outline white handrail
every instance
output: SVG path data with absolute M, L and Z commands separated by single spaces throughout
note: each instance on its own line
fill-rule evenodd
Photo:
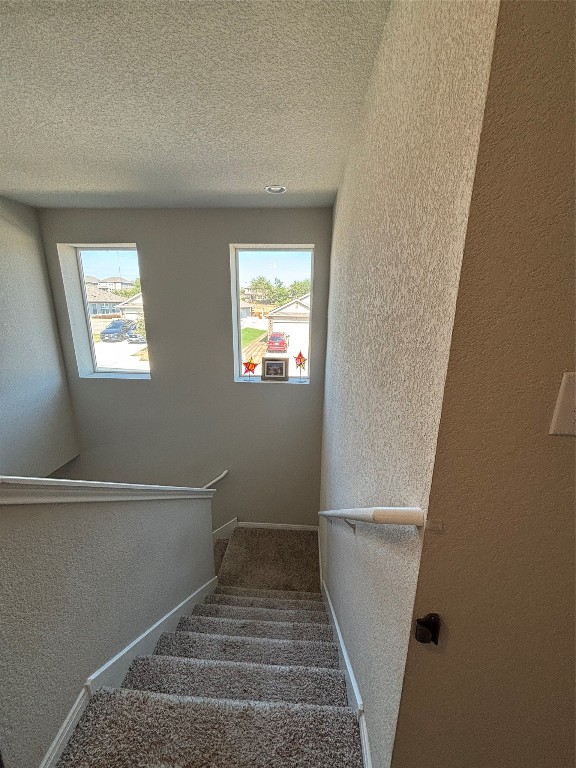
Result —
M 229 472 L 228 468 L 219 475 L 211 481 L 202 487 L 206 489 L 209 488 L 218 482 L 222 479 L 229 473 Z
M 425 515 L 422 509 L 418 507 L 371 507 L 369 508 L 360 508 L 320 511 L 319 515 L 328 519 L 339 519 L 380 524 L 403 525 L 414 525 L 422 528 L 425 524 Z
M 0 476 L 0 505 L 50 504 L 59 503 L 150 500 L 159 499 L 210 498 L 217 492 L 213 489 L 141 484 L 134 484 L 94 481 L 11 476 Z

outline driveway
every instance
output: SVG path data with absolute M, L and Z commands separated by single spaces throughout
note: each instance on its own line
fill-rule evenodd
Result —
M 94 343 L 95 354 L 98 368 L 118 370 L 125 370 L 139 372 L 149 372 L 150 368 L 148 361 L 141 361 L 138 356 L 138 353 L 147 348 L 147 344 L 132 344 L 127 341 L 115 342 L 105 342 L 99 341 Z

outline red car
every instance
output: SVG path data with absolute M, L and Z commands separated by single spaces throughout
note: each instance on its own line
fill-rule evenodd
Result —
M 281 332 L 274 332 L 268 337 L 267 352 L 280 352 L 284 353 L 287 352 L 288 346 L 288 339 L 285 333 Z

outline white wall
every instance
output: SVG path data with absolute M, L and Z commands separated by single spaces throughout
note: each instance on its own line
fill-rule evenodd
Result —
M 574 582 L 575 438 L 548 434 L 562 372 L 574 368 L 574 333 L 574 4 L 504 1 L 501 6 L 461 277 L 429 508 L 430 518 L 443 521 L 445 533 L 426 532 L 415 605 L 416 617 L 433 610 L 440 613 L 443 624 L 438 648 L 410 642 L 393 762 L 394 768 L 414 768 L 424 755 L 430 767 L 570 768 L 574 766 Z
M 33 768 L 38 765 L 88 676 L 213 576 L 210 500 L 170 500 L 16 506 L 0 506 L 0 561 L 2 568 L 0 587 L 0 742 L 5 768 Z
M 332 252 L 323 445 L 322 507 L 331 509 L 375 505 L 427 505 L 464 241 L 498 8 L 497 3 L 426 2 L 392 2 L 357 141 L 350 155 L 336 205 Z M 419 562 L 420 542 L 415 530 L 377 529 L 359 524 L 355 534 L 343 523 L 322 523 L 322 557 L 325 576 L 363 697 L 375 768 L 390 765 Z
M 75 456 L 78 450 L 72 407 L 63 365 L 36 212 L 26 206 L 0 198 L 0 474 L 46 476 Z
M 80 437 L 81 455 L 62 475 L 76 478 L 200 486 L 228 467 L 230 474 L 221 484 L 214 505 L 215 528 L 236 515 L 242 520 L 316 524 L 318 510 L 326 316 L 332 209 L 262 210 L 201 209 L 195 210 L 46 210 L 41 213 L 41 223 L 48 256 Z M 233 378 L 231 289 L 229 243 L 315 243 L 311 381 L 310 385 L 234 383 Z M 139 251 L 152 377 L 150 381 L 97 380 L 78 377 L 56 253 L 57 242 L 136 242 Z

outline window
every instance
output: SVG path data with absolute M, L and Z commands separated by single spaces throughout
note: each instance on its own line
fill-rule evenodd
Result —
M 141 291 L 138 255 L 135 247 L 112 247 L 80 246 L 75 248 L 80 277 L 94 373 L 149 373 L 150 369 L 144 315 L 144 305 Z
M 245 382 L 262 381 L 262 373 L 266 382 L 283 381 L 308 383 L 309 379 L 310 353 L 310 329 L 312 298 L 313 245 L 266 246 L 232 245 L 231 258 L 235 380 Z M 282 361 L 282 365 L 274 365 L 274 361 Z M 265 363 L 263 372 L 263 360 L 273 364 Z

